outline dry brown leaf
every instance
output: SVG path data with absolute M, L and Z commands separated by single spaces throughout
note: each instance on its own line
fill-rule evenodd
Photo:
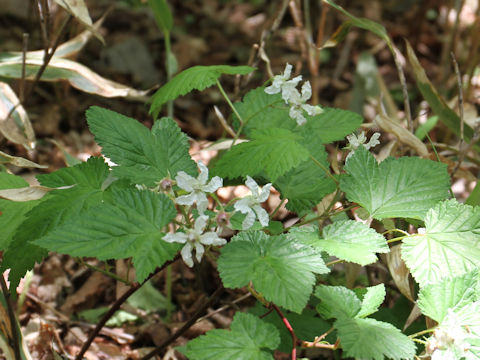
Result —
M 48 166 L 38 164 L 23 158 L 19 157 L 12 156 L 0 151 L 0 164 L 10 164 L 18 167 L 27 168 L 48 168 Z
M 427 157 L 429 153 L 426 145 L 413 134 L 385 115 L 380 113 L 375 117 L 375 121 L 380 128 L 385 131 L 391 133 L 397 137 L 400 142 L 408 146 L 416 151 L 420 156 Z
M 409 276 L 410 272 L 406 266 L 401 256 L 401 245 L 396 245 L 390 249 L 390 252 L 386 254 L 382 254 L 386 259 L 389 270 L 392 277 L 395 283 L 402 294 L 407 297 L 410 301 L 414 302 L 414 299 L 411 281 Z
M 4 82 L 0 82 L 0 133 L 6 138 L 14 143 L 23 145 L 28 150 L 33 149 L 35 141 L 35 137 L 33 129 L 27 113 L 20 103 L 20 101 L 15 93 L 8 84 Z M 15 106 L 16 108 L 12 111 Z
M 0 190 L 0 197 L 8 200 L 21 202 L 26 201 L 36 200 L 40 199 L 50 191 L 54 190 L 54 188 L 50 188 L 42 186 L 31 186 L 27 187 L 11 189 L 6 189 Z

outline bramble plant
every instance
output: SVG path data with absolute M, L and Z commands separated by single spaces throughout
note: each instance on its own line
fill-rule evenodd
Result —
M 91 107 L 86 114 L 88 124 L 103 152 L 115 165 L 110 167 L 102 157 L 92 157 L 87 162 L 37 177 L 42 186 L 51 189 L 45 196 L 31 201 L 17 202 L 2 199 L 0 223 L 4 235 L 0 240 L 0 250 L 4 251 L 1 271 L 9 270 L 10 287 L 15 289 L 21 278 L 51 251 L 78 257 L 94 257 L 100 260 L 131 258 L 136 272 L 137 287 L 180 256 L 189 268 L 207 260 L 215 264 L 222 283 L 216 295 L 224 288 L 246 288 L 259 303 L 247 313 L 237 312 L 229 330 L 212 330 L 190 341 L 181 351 L 191 360 L 215 359 L 230 360 L 272 359 L 275 349 L 291 353 L 291 359 L 296 359 L 298 348 L 341 349 L 343 357 L 367 359 L 412 359 L 427 355 L 435 359 L 480 359 L 480 209 L 460 203 L 450 196 L 450 180 L 446 164 L 418 157 L 387 158 L 379 163 L 371 151 L 379 142 L 379 133 L 372 134 L 369 141 L 360 129 L 363 119 L 357 114 L 346 110 L 308 105 L 312 87 L 307 80 L 298 91 L 302 77 L 291 78 L 292 67 L 287 63 L 284 73 L 273 78 L 271 83 L 252 90 L 239 102 L 232 104 L 220 84 L 220 75 L 245 75 L 255 70 L 246 66 L 195 66 L 176 75 L 154 95 L 150 113 L 157 116 L 165 103 L 194 90 L 202 90 L 216 84 L 231 107 L 235 137 L 229 149 L 219 155 L 210 169 L 190 157 L 188 139 L 172 118 L 158 118 L 150 130 L 136 120 L 100 107 Z M 336 263 L 366 265 L 386 263 L 396 285 L 404 291 L 390 263 L 403 261 L 418 285 L 418 296 L 415 305 L 424 316 L 434 321 L 435 325 L 407 335 L 398 328 L 399 321 L 385 316 L 380 307 L 389 293 L 396 293 L 396 286 L 378 283 L 362 288 L 348 288 L 331 274 Z M 288 229 L 273 219 L 277 209 L 270 214 L 262 207 L 273 187 L 278 191 L 287 209 L 300 219 Z M 345 162 L 341 172 L 332 173 L 325 146 L 345 138 L 349 140 L 343 155 Z M 250 195 L 223 203 L 216 194 L 226 178 L 235 184 L 246 183 Z M 29 186 L 21 177 L 0 172 L 0 189 L 17 189 Z M 232 238 L 221 237 L 225 227 L 235 231 Z

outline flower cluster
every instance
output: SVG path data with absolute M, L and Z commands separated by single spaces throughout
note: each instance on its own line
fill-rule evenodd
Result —
M 306 123 L 306 119 L 303 114 L 303 110 L 310 116 L 318 115 L 324 111 L 318 106 L 313 106 L 305 103 L 311 98 L 312 92 L 310 82 L 306 81 L 302 86 L 301 93 L 296 88 L 302 79 L 302 76 L 298 76 L 292 79 L 290 79 L 292 69 L 292 65 L 287 63 L 283 74 L 274 77 L 271 86 L 264 89 L 267 94 L 276 94 L 281 92 L 282 98 L 286 104 L 290 106 L 289 116 L 296 121 L 298 125 L 302 125 Z
M 196 204 L 199 215 L 196 219 L 193 228 L 187 228 L 182 232 L 177 232 L 173 234 L 167 234 L 162 238 L 167 242 L 173 242 L 185 244 L 181 251 L 181 255 L 184 261 L 190 268 L 194 266 L 192 251 L 195 250 L 195 256 L 198 262 L 200 262 L 205 251 L 204 246 L 212 245 L 217 246 L 224 245 L 227 241 L 219 237 L 216 231 L 205 231 L 208 223 L 208 216 L 204 214 L 208 207 L 208 202 L 207 193 L 212 193 L 223 186 L 223 180 L 217 176 L 213 177 L 208 183 L 209 174 L 208 169 L 202 162 L 198 162 L 200 172 L 196 179 L 182 171 L 179 172 L 175 178 L 177 186 L 189 193 L 175 198 L 175 202 L 180 205 L 186 205 L 191 206 Z M 253 226 L 256 217 L 263 226 L 268 226 L 269 220 L 269 214 L 259 205 L 263 202 L 266 201 L 269 195 L 272 184 L 267 184 L 261 189 L 255 181 L 247 175 L 246 186 L 251 190 L 251 194 L 241 199 L 234 204 L 234 210 L 247 215 L 242 224 L 242 229 L 246 230 Z M 221 213 L 222 217 L 228 220 L 227 214 Z M 217 227 L 220 228 L 222 224 Z
M 470 348 L 470 344 L 465 340 L 469 337 L 469 333 L 465 327 L 461 325 L 461 322 L 458 316 L 454 313 L 452 309 L 448 309 L 447 315 L 442 323 L 434 332 L 433 336 L 428 339 L 426 346 L 426 352 L 430 355 L 432 360 L 459 359 L 463 358 L 470 359 L 476 358 L 473 353 L 469 352 Z
M 344 149 L 348 149 L 352 151 L 347 155 L 346 160 L 347 160 L 352 156 L 354 152 L 358 147 L 362 145 L 364 147 L 368 150 L 381 143 L 379 141 L 380 133 L 376 132 L 371 136 L 370 140 L 366 144 L 366 137 L 364 133 L 365 132 L 361 132 L 358 136 L 354 134 L 349 135 L 348 134 L 347 139 L 349 143 Z

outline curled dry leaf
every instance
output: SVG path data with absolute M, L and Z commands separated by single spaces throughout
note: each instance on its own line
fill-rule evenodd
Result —
M 26 201 L 36 200 L 40 199 L 49 192 L 55 188 L 50 188 L 42 186 L 31 186 L 27 187 L 10 189 L 6 189 L 0 190 L 0 198 L 2 198 L 13 201 L 17 201 L 21 202 Z
M 35 137 L 33 129 L 27 113 L 24 109 L 15 93 L 8 84 L 4 82 L 0 82 L 0 133 L 6 138 L 12 142 L 23 145 L 26 149 L 30 150 L 34 147 Z M 0 163 L 2 159 L 0 154 Z
M 123 97 L 133 100 L 146 101 L 148 91 L 142 91 L 131 88 L 102 77 L 85 66 L 71 60 L 60 58 L 54 56 L 51 60 L 40 80 L 45 81 L 57 81 L 66 80 L 74 87 L 82 91 L 99 95 L 105 97 Z M 6 56 L 9 54 L 0 54 L 0 76 L 12 78 L 20 78 L 22 62 L 16 56 L 12 57 Z M 27 54 L 26 64 L 25 69 L 26 79 L 33 80 L 43 63 L 43 59 Z
M 380 128 L 385 131 L 394 134 L 398 139 L 402 143 L 408 146 L 416 151 L 420 156 L 427 157 L 429 153 L 427 148 L 425 144 L 421 141 L 413 134 L 385 115 L 380 113 L 376 116 L 375 121 Z
M 0 164 L 10 164 L 18 167 L 27 168 L 48 168 L 48 166 L 38 164 L 29 160 L 19 157 L 12 156 L 0 151 Z
M 398 245 L 391 248 L 389 253 L 380 255 L 386 258 L 389 270 L 392 277 L 395 283 L 402 294 L 407 297 L 410 301 L 414 302 L 412 287 L 409 275 L 410 275 L 410 271 L 406 266 L 401 256 L 401 247 L 402 246 Z
M 105 43 L 104 39 L 98 31 L 98 29 L 93 26 L 91 18 L 87 7 L 84 0 L 55 0 L 56 3 L 62 7 L 73 16 L 81 23 L 85 26 L 103 43 Z

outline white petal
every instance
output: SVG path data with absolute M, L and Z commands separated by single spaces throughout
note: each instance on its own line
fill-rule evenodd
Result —
M 291 64 L 287 63 L 286 64 L 285 69 L 283 75 L 283 76 L 285 79 L 289 79 L 291 75 L 291 73 L 293 66 Z
M 206 216 L 199 216 L 195 221 L 194 227 L 194 231 L 199 235 L 202 234 L 205 227 L 207 223 L 208 217 Z
M 187 234 L 179 232 L 172 234 L 170 233 L 165 235 L 163 238 L 163 240 L 170 243 L 175 243 L 173 242 L 180 243 L 186 243 L 188 238 Z
M 200 174 L 198 175 L 197 180 L 200 184 L 206 184 L 206 183 L 208 180 L 208 176 L 209 172 L 207 166 L 203 164 L 204 163 L 200 161 L 199 160 L 197 164 L 200 170 Z
M 183 260 L 187 266 L 192 267 L 193 267 L 194 264 L 192 258 L 192 245 L 189 243 L 188 243 L 182 248 L 181 253 L 181 255 Z
M 252 194 L 257 195 L 258 195 L 259 191 L 259 189 L 258 185 L 255 181 L 254 179 L 247 175 L 247 179 L 245 183 L 247 187 L 251 190 Z
M 195 244 L 196 258 L 199 263 L 201 262 L 204 252 L 205 251 L 203 245 L 197 242 Z
M 300 126 L 306 123 L 306 119 L 301 112 L 302 111 L 295 107 L 291 107 L 288 115 L 298 123 L 296 124 Z
M 185 195 L 180 196 L 177 198 L 175 200 L 176 203 L 182 205 L 193 205 L 193 204 L 196 200 L 197 197 L 194 191 L 192 193 Z
M 253 208 L 257 215 L 259 221 L 262 225 L 263 227 L 268 226 L 269 222 L 269 216 L 266 210 L 264 209 L 259 205 L 255 205 Z
M 350 146 L 349 148 L 355 149 L 360 145 L 363 143 L 360 143 L 356 135 L 354 134 L 352 134 L 347 136 L 347 141 L 348 141 Z
M 223 179 L 218 176 L 213 177 L 211 180 L 203 189 L 205 192 L 212 193 L 216 191 L 218 189 L 223 186 Z
M 294 82 L 295 79 L 289 81 L 285 83 L 282 87 L 282 99 L 288 104 L 300 105 L 302 103 L 301 100 L 301 96 L 296 87 L 298 83 L 299 82 Z
M 193 184 L 195 184 L 196 180 L 196 179 L 186 173 L 182 171 L 181 171 L 179 172 L 178 172 L 176 177 L 175 179 L 177 183 L 178 186 L 182 189 L 189 192 L 193 191 Z
M 375 132 L 371 137 L 368 143 L 364 144 L 368 151 L 371 148 L 376 146 L 376 145 L 380 144 L 379 140 L 380 134 L 381 133 Z
M 235 210 L 245 214 L 246 213 L 250 212 L 251 210 L 249 206 L 250 198 L 252 197 L 248 196 L 235 202 L 234 207 Z
M 323 109 L 318 106 L 315 106 L 307 104 L 303 104 L 302 106 L 301 104 L 302 109 L 306 111 L 309 114 L 307 115 L 314 116 L 323 113 Z
M 275 94 L 279 93 L 281 90 L 281 86 L 280 86 L 277 84 L 272 84 L 272 85 L 264 89 L 265 93 L 272 95 Z
M 312 95 L 312 89 L 309 81 L 307 81 L 302 85 L 301 94 L 301 98 L 303 102 L 305 102 L 310 99 L 310 98 Z
M 205 245 L 223 245 L 227 242 L 226 241 L 225 239 L 219 237 L 217 233 L 213 232 L 208 232 L 200 236 L 200 242 Z
M 197 208 L 200 214 L 203 215 L 203 214 L 208 207 L 208 200 L 204 192 L 197 192 L 195 193 L 196 197 L 195 201 L 197 205 Z
M 272 186 L 272 184 L 271 183 L 267 183 L 262 189 L 260 194 L 258 198 L 259 203 L 267 200 L 270 194 L 270 190 Z
M 242 229 L 245 230 L 246 230 L 253 226 L 253 225 L 255 221 L 255 213 L 250 208 L 249 211 L 242 224 Z

